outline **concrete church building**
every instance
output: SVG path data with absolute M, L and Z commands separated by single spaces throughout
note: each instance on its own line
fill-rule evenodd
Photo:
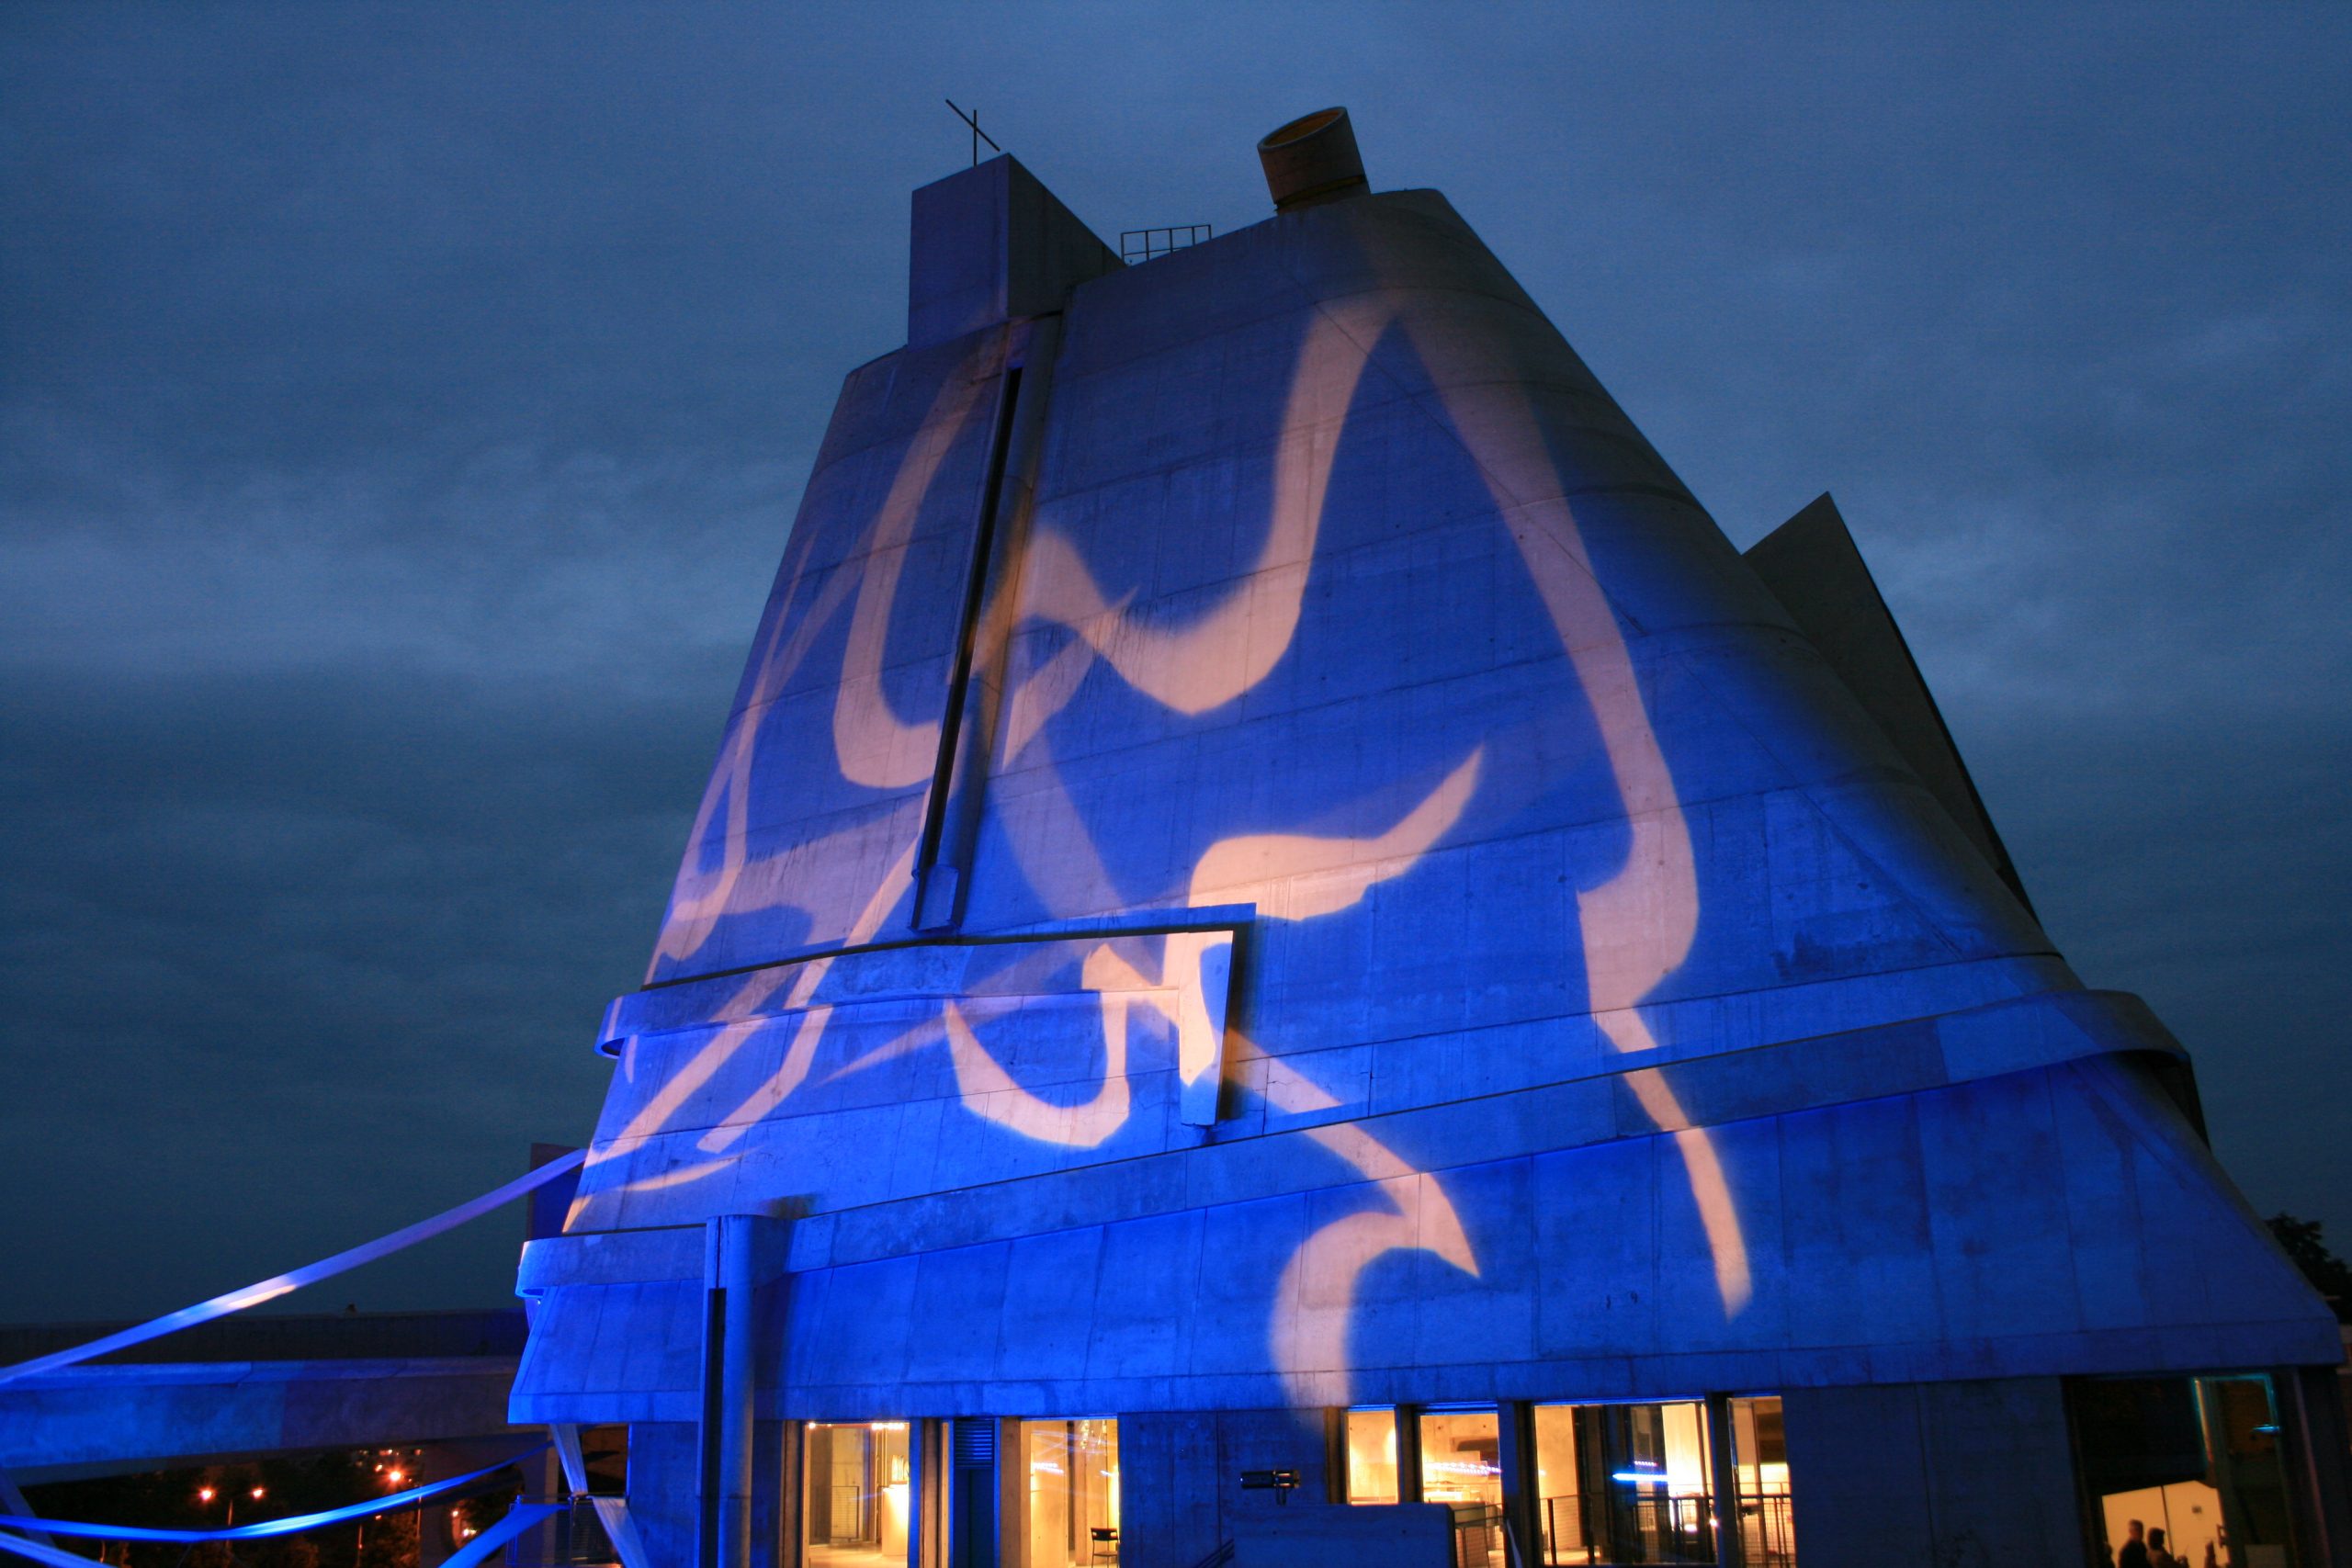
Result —
M 616 1077 L 562 1232 L 529 1245 L 518 1285 L 533 1310 L 513 1418 L 626 1428 L 628 1515 L 652 1565 L 1380 1563 L 2104 1563 L 2139 1519 L 2188 1560 L 2257 1568 L 2347 1560 L 2338 1328 L 2211 1158 L 2184 1051 L 2135 998 L 2085 987 L 2046 936 L 1858 554 L 1826 497 L 1742 557 L 1476 234 L 1435 192 L 1371 193 L 1339 110 L 1287 125 L 1260 146 L 1277 211 L 1257 225 L 1130 266 L 1007 157 L 916 191 L 906 345 L 849 373 L 767 603 L 645 979 L 605 1021 Z

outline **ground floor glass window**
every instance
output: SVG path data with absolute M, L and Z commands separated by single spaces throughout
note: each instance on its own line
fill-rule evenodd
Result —
M 1347 1501 L 1351 1505 L 1392 1505 L 1399 1500 L 1396 1414 L 1393 1408 L 1370 1408 L 1346 1411 L 1346 1457 Z
M 1442 1406 L 1423 1410 L 1419 1418 L 1422 1500 L 1448 1505 L 1453 1509 L 1454 1555 L 1457 1564 L 1501 1566 L 1508 1559 L 1503 1522 L 1499 1413 L 1495 1406 L 1449 1409 Z
M 1532 1409 L 1537 1506 L 1545 1564 L 1605 1565 L 1645 1563 L 1714 1563 L 1716 1557 L 1711 1456 L 1705 1404 L 1695 1402 L 1593 1405 L 1538 1404 Z M 1765 1475 L 1776 1472 L 1783 1502 L 1786 1492 L 1785 1459 L 1774 1466 L 1756 1465 L 1759 1525 Z M 1793 1560 L 1768 1553 L 1759 1529 L 1747 1537 L 1757 1543 L 1747 1562 L 1779 1566 Z M 1751 1430 L 1759 1401 L 1735 1401 L 1746 1406 Z M 1742 1476 L 1743 1505 L 1748 1483 Z
M 1606 1568 L 1620 1564 L 1715 1563 L 1718 1514 L 1708 1404 L 1685 1401 L 1616 1404 L 1537 1404 L 1527 1407 L 1532 1472 L 1528 1478 L 1544 1564 Z M 1501 1563 L 1506 1556 L 1501 1410 L 1492 1405 L 1408 1409 L 1418 1445 L 1419 1495 L 1455 1509 L 1456 1562 Z M 1781 1401 L 1774 1396 L 1724 1398 L 1717 1434 L 1729 1443 L 1727 1470 L 1737 1495 L 1721 1517 L 1737 1524 L 1742 1561 L 1752 1568 L 1796 1568 L 1796 1551 Z M 1365 1406 L 1344 1413 L 1346 1499 L 1351 1504 L 1389 1504 L 1413 1490 L 1400 1483 L 1398 1410 Z M 1413 1480 L 1408 1443 L 1403 1482 Z
M 1738 1488 L 1736 1514 L 1742 1537 L 1741 1562 L 1750 1568 L 1793 1568 L 1796 1560 L 1792 1494 L 1781 1400 L 1776 1396 L 1729 1400 L 1734 1467 Z
M 1120 1521 L 1117 1424 L 1114 1418 L 1025 1420 L 1021 1423 L 1021 1452 L 1027 1470 L 1028 1568 L 1087 1568 L 1118 1562 Z
M 2153 1564 L 2159 1551 L 2192 1568 L 2299 1568 L 2292 1540 L 2287 1475 L 2279 1450 L 2279 1427 L 2270 1380 L 2264 1375 L 2225 1377 L 2082 1380 L 2070 1389 L 2083 1483 L 2096 1502 L 2095 1519 L 2110 1561 L 2119 1561 L 2135 1535 Z
M 1547 1563 L 1713 1562 L 1714 1559 L 1704 1406 L 1695 1402 L 1666 1404 L 1536 1407 L 1538 1493 Z
M 830 1568 L 895 1568 L 909 1562 L 910 1497 L 910 1425 L 902 1420 L 858 1423 L 808 1423 L 803 1430 L 803 1562 Z

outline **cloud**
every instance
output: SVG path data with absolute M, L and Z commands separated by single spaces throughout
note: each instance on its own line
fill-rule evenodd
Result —
M 1250 141 L 1303 108 L 1348 102 L 1377 185 L 1443 187 L 1741 544 L 1832 489 L 1895 607 L 2044 915 L 2087 981 L 2145 992 L 2197 1054 L 2219 1146 L 2256 1200 L 2352 1226 L 2352 1165 L 2338 1135 L 2352 851 L 2342 824 L 2352 406 L 2352 155 L 2337 130 L 2346 14 L 1817 12 L 1374 8 L 1336 31 L 1325 14 L 1178 6 L 866 9 L 15 7 L 0 25 L 0 955 L 8 988 L 0 1168 L 19 1229 L 0 1317 L 140 1314 L 310 1258 L 474 1192 L 519 1168 L 528 1138 L 583 1139 L 602 1089 L 588 1034 L 641 967 L 767 581 L 841 375 L 900 339 L 907 191 L 962 162 L 951 93 L 1100 231 L 1264 215 Z M 493 1222 L 433 1269 L 356 1280 L 365 1303 L 499 1296 L 514 1235 Z

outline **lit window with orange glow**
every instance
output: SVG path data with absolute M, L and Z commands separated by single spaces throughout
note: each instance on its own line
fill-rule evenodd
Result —
M 1088 1568 L 1117 1561 L 1121 1529 L 1118 1433 L 1115 1419 L 1081 1418 L 1023 1421 L 1019 1451 L 1026 1467 L 1027 1568 Z
M 909 1562 L 911 1510 L 910 1422 L 903 1420 L 806 1424 L 803 1441 L 803 1562 L 808 1564 L 856 1564 L 865 1568 Z

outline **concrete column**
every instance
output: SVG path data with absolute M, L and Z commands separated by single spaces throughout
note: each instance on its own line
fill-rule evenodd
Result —
M 753 1354 L 755 1345 L 752 1226 L 756 1223 L 750 1216 L 723 1216 L 711 1223 L 719 1228 L 722 1326 L 718 1476 L 718 1531 L 720 1568 L 750 1568 L 752 1533 Z
M 802 1536 L 800 1483 L 803 1428 L 799 1422 L 761 1418 L 752 1421 L 752 1488 L 751 1497 L 751 1568 L 798 1568 Z
M 1417 1404 L 1400 1404 L 1396 1406 L 1398 1502 L 1418 1504 L 1422 1501 L 1422 1457 L 1419 1422 L 1422 1407 Z
M 1744 1568 L 1744 1544 L 1738 1487 L 1737 1459 L 1730 1395 L 1713 1393 L 1705 1402 L 1707 1436 L 1716 1534 L 1716 1568 Z
M 699 1377 L 700 1398 L 695 1432 L 695 1568 L 726 1568 L 719 1525 L 724 1409 L 728 1391 L 724 1382 L 724 1224 L 715 1217 L 706 1224 L 702 1307 L 702 1337 Z
M 949 1422 L 932 1418 L 910 1418 L 910 1560 L 914 1568 L 947 1568 L 950 1481 Z
M 700 1413 L 697 1424 L 696 1562 L 700 1568 L 754 1568 L 754 1518 L 764 1519 L 773 1537 L 780 1525 L 784 1461 L 781 1432 L 767 1433 L 770 1464 L 755 1463 L 757 1427 L 755 1410 L 762 1337 L 758 1290 L 782 1256 L 781 1226 L 762 1215 L 725 1215 L 709 1219 L 706 1228 Z
M 999 1420 L 996 1461 L 998 1547 L 997 1568 L 1028 1568 L 1029 1527 L 1028 1460 L 1023 1444 L 1020 1419 L 1008 1417 Z
M 1505 1528 L 1514 1546 L 1513 1560 L 1522 1563 L 1532 1563 L 1540 1560 L 1542 1546 L 1540 1485 L 1534 1443 L 1533 1411 L 1527 1402 L 1502 1402 L 1498 1408 L 1499 1461 Z

